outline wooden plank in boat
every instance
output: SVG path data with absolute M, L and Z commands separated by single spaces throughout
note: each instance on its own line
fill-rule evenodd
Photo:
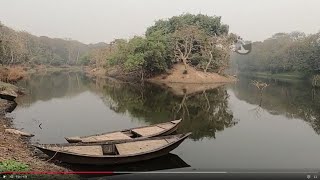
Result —
M 93 155 L 103 155 L 102 147 L 99 145 L 95 145 L 97 146 L 74 146 L 58 147 L 51 147 L 50 149 L 54 151 L 63 151 L 67 152 L 80 154 Z
M 100 141 L 115 140 L 126 139 L 130 139 L 132 138 L 128 136 L 121 132 L 113 132 L 115 133 L 111 133 L 100 135 L 94 136 L 83 138 L 82 137 L 82 142 L 87 142 Z
M 167 130 L 173 127 L 175 124 L 174 124 L 170 122 L 171 123 L 167 123 L 159 124 L 157 126 Z
M 155 149 L 159 148 L 167 144 L 168 144 L 166 140 L 162 139 L 157 139 L 159 140 L 150 140 L 131 142 L 119 144 L 116 144 L 117 149 L 119 154 L 122 155 L 126 155 L 140 153 Z
M 133 132 L 138 134 L 142 136 L 148 136 L 159 133 L 163 131 L 164 131 L 164 129 L 156 126 L 151 126 L 149 127 L 139 128 L 131 130 L 133 131 Z
M 172 122 L 172 123 L 176 124 L 180 122 L 182 120 L 175 120 L 170 122 Z
M 179 138 L 177 137 L 172 137 L 170 138 L 166 138 L 165 140 L 169 143 L 177 141 Z

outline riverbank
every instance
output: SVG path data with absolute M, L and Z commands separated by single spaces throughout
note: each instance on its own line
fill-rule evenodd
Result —
M 231 83 L 237 81 L 236 77 L 228 76 L 223 76 L 216 73 L 211 73 L 207 72 L 199 71 L 194 68 L 190 66 L 187 67 L 188 73 L 184 75 L 184 65 L 180 64 L 177 64 L 165 74 L 160 75 L 153 78 L 147 79 L 147 81 L 161 86 L 168 89 L 174 94 L 178 96 L 195 94 L 199 92 L 202 92 L 206 90 L 217 88 L 226 84 Z
M 0 81 L 11 83 L 14 83 L 24 78 L 28 77 L 28 75 L 36 73 L 44 74 L 48 73 L 61 72 L 82 72 L 84 67 L 80 66 L 71 66 L 67 65 L 59 66 L 37 65 L 30 66 L 24 65 L 14 65 L 12 66 L 0 66 Z
M 26 169 L 32 171 L 42 171 L 46 172 L 49 171 L 62 172 L 69 171 L 69 170 L 46 161 L 42 160 L 35 156 L 34 152 L 31 149 L 31 147 L 29 147 L 27 139 L 20 137 L 20 135 L 10 134 L 6 133 L 5 130 L 7 128 L 11 128 L 12 126 L 12 120 L 7 118 L 3 116 L 0 116 L 0 153 L 0 162 L 7 161 L 13 161 L 25 164 L 26 165 Z M 1 171 L 5 171 L 9 169 L 4 169 Z
M 190 83 L 197 84 L 201 84 L 222 83 L 227 83 L 236 81 L 237 80 L 233 77 L 229 76 L 223 76 L 216 73 L 205 72 L 197 70 L 194 68 L 188 65 L 187 68 L 187 73 L 184 73 L 185 69 L 184 65 L 182 64 L 175 64 L 167 73 L 148 79 L 147 81 L 151 82 L 160 83 L 185 83 L 192 84 Z
M 145 79 L 146 82 L 152 83 L 160 86 L 164 88 L 168 89 L 175 95 L 180 96 L 194 94 L 207 90 L 216 88 L 224 85 L 230 83 L 237 81 L 237 78 L 228 75 L 224 76 L 220 75 L 216 73 L 205 72 L 197 70 L 195 68 L 188 65 L 187 68 L 188 69 L 187 73 L 184 73 L 185 67 L 183 64 L 175 64 L 170 70 L 165 73 L 159 75 L 151 78 Z M 94 68 L 88 66 L 84 68 L 84 71 L 88 77 L 98 77 L 103 78 L 110 77 L 124 81 L 131 81 L 129 82 L 135 81 L 126 76 L 122 76 L 120 72 L 115 68 L 107 70 L 103 68 Z
M 16 106 L 16 102 L 3 99 L 0 99 L 0 160 L 0 171 L 55 171 L 64 172 L 69 170 L 63 167 L 58 166 L 53 163 L 42 160 L 35 156 L 35 151 L 29 146 L 29 142 L 26 138 L 19 135 L 6 132 L 6 129 L 13 128 L 12 119 L 5 117 L 5 114 L 12 111 Z M 19 88 L 11 84 L 0 82 L 3 89 L 6 88 L 5 90 L 19 94 Z

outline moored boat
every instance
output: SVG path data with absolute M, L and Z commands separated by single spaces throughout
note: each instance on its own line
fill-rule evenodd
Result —
M 65 137 L 66 140 L 70 143 L 92 143 L 109 141 L 122 140 L 139 138 L 146 137 L 153 137 L 165 135 L 169 135 L 176 131 L 178 127 L 182 120 L 180 118 L 179 120 L 169 121 L 169 122 L 157 124 L 129 129 L 121 130 L 122 131 L 107 132 L 105 133 L 78 137 L 80 136 L 72 137 Z
M 162 156 L 167 154 L 174 149 L 180 145 L 191 133 L 187 133 L 185 134 L 181 134 L 149 138 L 129 139 L 122 142 L 114 142 L 114 141 L 103 143 L 90 143 L 56 144 L 48 144 L 32 145 L 34 146 L 53 159 L 59 160 L 63 162 L 77 164 L 107 165 L 122 164 L 135 162 L 147 160 Z

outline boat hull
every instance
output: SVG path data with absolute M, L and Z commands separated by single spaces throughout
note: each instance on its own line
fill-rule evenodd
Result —
M 174 142 L 163 147 L 155 151 L 148 152 L 135 155 L 121 156 L 86 156 L 75 154 L 60 152 L 53 151 L 42 147 L 36 146 L 39 149 L 44 153 L 48 155 L 50 158 L 60 160 L 60 161 L 72 164 L 78 164 L 99 165 L 113 165 L 130 163 L 147 160 L 159 157 L 167 154 L 171 151 L 179 146 L 190 134 L 187 134 L 175 142 Z

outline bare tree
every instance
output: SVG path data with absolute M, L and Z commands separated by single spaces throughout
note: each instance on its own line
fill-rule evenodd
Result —
M 228 36 L 210 36 L 212 37 L 207 37 L 201 47 L 201 51 L 202 55 L 206 57 L 207 61 L 206 65 L 203 68 L 206 73 L 209 68 L 215 62 L 215 66 L 220 68 L 216 72 L 220 73 L 225 69 L 228 67 L 229 63 L 230 50 L 232 42 Z
M 197 27 L 195 26 L 187 26 L 176 31 L 173 35 L 174 43 L 174 47 L 175 59 L 179 62 L 183 62 L 183 63 L 185 67 L 185 72 L 187 72 L 187 64 L 190 59 L 191 53 L 194 48 L 199 44 L 204 36 L 204 32 Z

